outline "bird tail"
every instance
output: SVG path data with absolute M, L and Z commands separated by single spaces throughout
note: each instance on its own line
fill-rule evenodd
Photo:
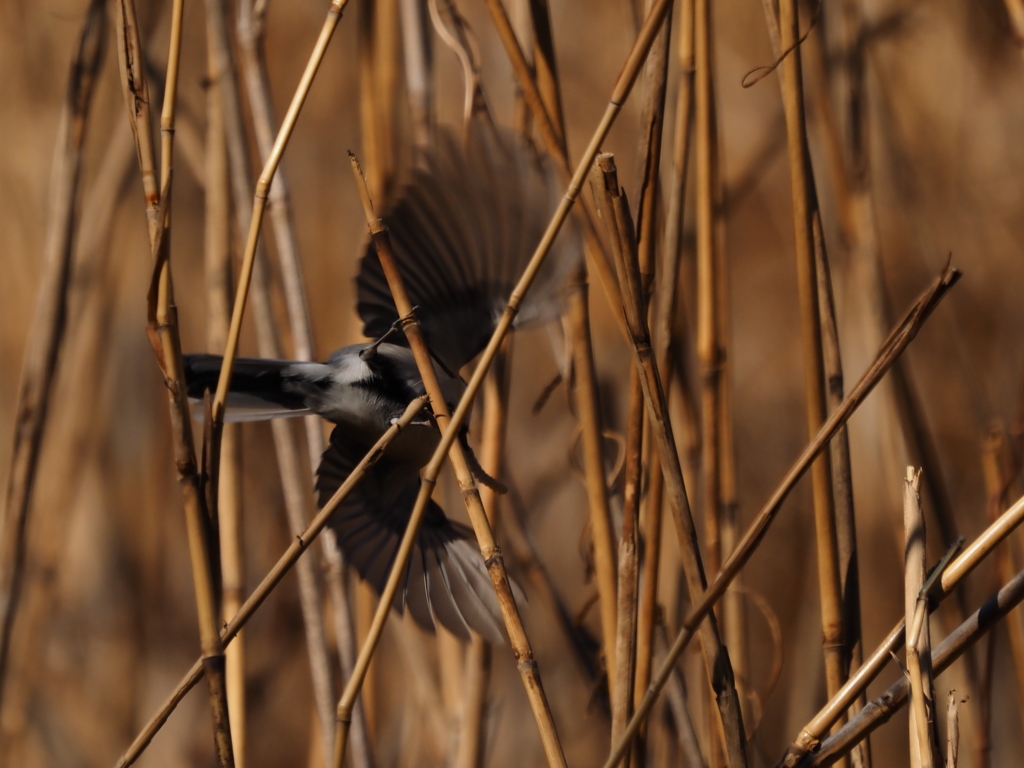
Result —
M 237 358 L 233 365 L 226 407 L 225 422 L 253 421 L 308 414 L 307 396 L 310 384 L 319 375 L 324 375 L 326 367 L 320 364 L 253 358 Z M 194 403 L 201 403 L 206 391 L 216 391 L 223 358 L 217 355 L 195 354 L 183 356 L 185 380 L 189 399 Z
M 503 623 L 493 586 L 471 529 L 447 519 L 441 507 L 430 501 L 392 607 L 401 614 L 407 610 L 418 624 L 432 632 L 437 622 L 458 637 L 468 641 L 471 629 L 492 642 L 504 642 Z M 379 594 L 384 590 L 420 488 L 417 465 L 393 460 L 385 453 L 346 497 L 329 521 L 346 559 Z M 316 483 L 319 507 L 323 507 L 366 452 L 364 448 L 345 440 L 339 429 L 335 429 L 318 469 Z M 524 599 L 521 588 L 512 583 L 517 600 Z

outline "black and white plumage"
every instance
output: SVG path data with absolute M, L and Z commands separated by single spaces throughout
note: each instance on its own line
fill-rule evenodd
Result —
M 510 295 L 559 201 L 561 191 L 552 171 L 511 133 L 474 123 L 464 141 L 443 131 L 421 169 L 414 171 L 391 211 L 384 215 L 398 266 L 429 346 L 446 400 L 454 407 L 464 387 L 457 373 L 484 348 Z M 323 506 L 367 451 L 424 387 L 403 334 L 399 330 L 382 343 L 355 344 L 338 350 L 324 363 L 239 358 L 234 362 L 225 419 L 243 421 L 314 413 L 336 424 L 316 475 L 317 505 Z M 494 641 L 502 639 L 500 611 L 479 550 L 469 530 L 449 520 L 439 505 L 430 502 L 395 607 L 429 629 L 437 621 L 458 636 L 468 638 L 471 629 Z M 428 462 L 440 439 L 436 426 L 426 414 L 403 430 L 336 511 L 329 521 L 350 564 L 379 592 L 383 589 L 420 486 L 419 470 Z M 571 226 L 559 236 L 517 317 L 516 326 L 551 318 L 560 312 L 559 293 L 566 274 L 582 255 L 578 232 Z M 392 330 L 399 317 L 372 243 L 362 258 L 357 279 L 358 308 L 365 336 L 378 339 Z M 217 355 L 186 355 L 185 371 L 190 399 L 215 388 L 222 360 Z

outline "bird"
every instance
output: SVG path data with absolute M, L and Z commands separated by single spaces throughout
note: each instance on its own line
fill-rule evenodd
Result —
M 446 401 L 454 408 L 465 387 L 458 373 L 484 349 L 563 194 L 552 164 L 520 136 L 486 121 L 474 120 L 461 135 L 439 128 L 433 143 L 399 189 L 395 203 L 382 217 L 392 244 L 395 260 L 416 314 Z M 226 404 L 225 421 L 247 421 L 315 414 L 335 425 L 314 477 L 316 502 L 321 509 L 366 453 L 414 399 L 426 393 L 372 241 L 364 248 L 356 278 L 357 310 L 367 342 L 341 347 L 322 362 L 237 358 L 234 362 Z M 493 642 L 504 642 L 502 615 L 472 530 L 452 519 L 431 499 L 393 606 L 430 631 L 438 624 L 466 641 L 472 631 Z M 421 485 L 420 472 L 432 455 L 441 437 L 427 409 L 401 431 L 328 520 L 346 560 L 380 594 L 383 590 Z M 515 319 L 513 329 L 554 319 L 561 315 L 566 277 L 583 256 L 580 232 L 571 220 L 558 236 Z M 222 357 L 205 354 L 184 355 L 187 395 L 195 404 L 216 387 Z M 477 479 L 500 490 L 501 483 L 488 475 L 467 449 L 467 458 Z M 467 431 L 463 427 L 459 439 L 468 450 Z

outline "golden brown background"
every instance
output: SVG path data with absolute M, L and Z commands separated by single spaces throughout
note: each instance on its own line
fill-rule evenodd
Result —
M 165 399 L 145 334 L 145 296 L 150 270 L 141 187 L 117 75 L 112 26 L 88 127 L 67 338 L 62 352 L 30 524 L 28 576 L 18 619 L 2 722 L 3 751 L 10 766 L 110 766 L 195 658 L 199 645 L 180 498 L 176 488 Z M 867 0 L 867 84 L 874 201 L 888 295 L 899 313 L 951 255 L 965 276 L 913 344 L 907 359 L 938 447 L 959 530 L 970 539 L 986 524 L 980 445 L 993 419 L 1014 426 L 1024 357 L 1024 62 L 1001 0 Z M 777 76 L 743 90 L 742 75 L 772 58 L 761 5 L 754 0 L 715 1 L 716 82 L 726 195 L 724 238 L 730 294 L 730 350 L 741 519 L 750 519 L 806 441 L 788 168 Z M 86 5 L 80 0 L 0 1 L 0 467 L 8 467 L 19 373 L 40 274 L 52 154 L 69 63 Z M 366 233 L 345 152 L 363 152 L 359 112 L 358 18 L 372 4 L 353 0 L 338 28 L 285 157 L 318 355 L 359 338 L 351 281 Z M 557 366 L 544 331 L 529 331 L 515 350 L 508 469 L 527 527 L 570 612 L 581 610 L 591 594 L 580 546 L 587 516 L 584 486 L 568 458 L 576 424 L 560 391 L 537 417 L 529 409 Z M 752 765 L 771 764 L 824 699 L 809 483 L 803 481 L 743 577 L 776 614 L 783 640 L 781 680 L 765 699 L 753 738 Z M 321 764 L 294 576 L 288 576 L 245 630 L 248 645 L 250 766 Z M 876 394 L 851 421 L 866 648 L 871 649 L 902 612 L 900 483 L 906 461 L 892 439 L 891 417 Z M 393 615 L 377 659 L 373 721 L 375 759 L 378 766 L 446 765 L 453 732 L 431 637 Z M 172 253 L 184 348 L 195 352 L 205 346 L 203 267 L 204 7 L 195 1 L 185 4 Z M 628 0 L 555 0 L 551 5 L 571 151 L 578 154 L 594 129 L 636 31 Z M 609 724 L 543 604 L 534 598 L 524 612 L 570 766 L 599 765 L 606 755 Z M 246 569 L 251 588 L 289 542 L 269 427 L 244 427 Z M 865 367 L 873 348 L 857 277 L 843 253 L 819 115 L 811 104 L 810 136 L 835 281 L 848 386 Z M 487 766 L 543 765 L 543 752 L 511 657 L 497 648 L 490 692 Z M 274 0 L 268 8 L 266 53 L 277 116 L 283 113 L 323 20 L 327 2 Z M 144 766 L 214 765 L 205 683 L 187 698 L 138 764 Z M 1021 709 L 1003 629 L 995 642 L 990 765 L 1016 765 L 1022 748 Z M 595 280 L 593 325 L 607 427 L 622 430 L 629 356 Z M 480 41 L 485 92 L 498 121 L 511 123 L 514 95 L 512 73 L 481 1 L 458 3 Z M 627 190 L 635 189 L 639 87 L 608 140 Z M 452 53 L 434 38 L 439 121 L 459 124 L 462 78 Z M 139 0 L 140 19 L 154 72 L 164 71 L 170 4 Z M 762 614 L 749 610 L 752 687 L 763 695 L 775 649 Z M 969 693 L 961 765 L 978 765 L 978 691 L 965 691 L 959 663 L 936 687 Z M 906 718 L 902 714 L 872 739 L 876 767 L 906 765 Z M 681 296 L 692 314 L 692 216 L 688 210 Z M 970 580 L 971 609 L 992 590 L 995 575 L 987 563 Z M 401 86 L 395 90 L 399 140 L 408 152 L 408 120 Z M 672 56 L 666 125 L 673 125 L 678 67 Z M 809 82 L 823 75 L 813 56 L 804 55 Z M 839 14 L 827 0 L 821 28 L 829 30 Z M 241 353 L 256 354 L 251 328 L 245 328 Z M 870 690 L 878 693 L 895 678 L 890 668 Z M 692 699 L 703 676 L 688 675 Z M 596 610 L 584 622 L 596 633 Z M 385 17 L 394 0 L 376 4 Z M 670 166 L 670 128 L 663 164 Z

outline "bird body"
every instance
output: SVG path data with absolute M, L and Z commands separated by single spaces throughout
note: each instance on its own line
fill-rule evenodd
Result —
M 442 131 L 423 168 L 414 171 L 393 209 L 384 216 L 402 278 L 416 311 L 445 399 L 454 407 L 465 388 L 457 372 L 483 349 L 560 196 L 554 174 L 519 139 L 497 128 L 473 123 L 464 142 Z M 407 346 L 383 270 L 371 244 L 361 261 L 357 279 L 358 309 L 367 336 L 377 341 L 342 347 L 321 363 L 238 358 L 234 363 L 226 407 L 227 421 L 246 421 L 314 413 L 335 424 L 316 476 L 317 502 L 322 507 L 376 441 L 424 389 L 413 355 Z M 456 635 L 467 639 L 471 629 L 496 642 L 502 639 L 500 612 L 481 556 L 467 528 L 453 521 L 431 500 L 394 607 L 431 629 L 437 620 Z M 419 470 L 429 461 L 439 441 L 438 429 L 428 414 L 406 427 L 344 500 L 330 522 L 347 559 L 378 592 L 382 590 L 419 491 Z M 549 319 L 559 313 L 562 280 L 581 255 L 579 235 L 571 226 L 561 236 L 517 317 L 517 325 Z M 185 355 L 185 374 L 189 397 L 197 400 L 216 387 L 222 360 L 214 355 Z M 473 472 L 484 482 L 495 483 L 476 465 Z M 474 464 L 464 428 L 459 437 Z

